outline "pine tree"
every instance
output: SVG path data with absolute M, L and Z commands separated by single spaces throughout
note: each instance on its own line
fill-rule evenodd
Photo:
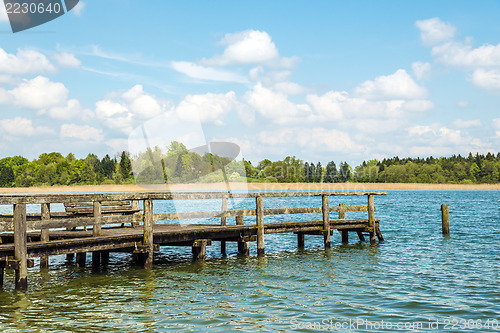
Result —
M 324 177 L 324 182 L 329 183 L 333 183 L 337 181 L 338 174 L 336 166 L 334 162 L 332 161 L 327 164 L 326 171 Z
M 304 166 L 304 182 L 309 182 L 309 171 L 310 173 L 309 164 L 307 161 Z
M 309 167 L 309 173 L 308 182 L 313 183 L 315 180 L 316 169 L 314 163 L 311 163 Z
M 321 162 L 317 162 L 319 163 L 317 164 L 316 169 L 315 182 L 320 183 L 322 179 L 322 169 Z
M 125 151 L 123 151 L 121 155 L 119 166 L 120 168 L 120 173 L 123 179 L 125 180 L 129 178 L 132 170 L 131 163 L 129 156 L 129 154 Z

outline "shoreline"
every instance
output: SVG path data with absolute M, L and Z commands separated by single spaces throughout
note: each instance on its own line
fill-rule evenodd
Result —
M 352 190 L 360 191 L 367 190 L 380 190 L 382 191 L 395 190 L 500 190 L 500 184 L 434 184 L 412 183 L 229 183 L 229 187 L 226 183 L 212 183 L 208 184 L 197 184 L 151 185 L 123 184 L 124 185 L 83 185 L 61 186 L 49 186 L 18 188 L 0 188 L 0 194 L 19 193 L 54 193 L 87 192 L 127 192 L 132 191 L 136 192 L 159 191 L 223 191 L 228 189 L 232 190 L 243 191 L 247 190 L 256 191 L 307 190 Z

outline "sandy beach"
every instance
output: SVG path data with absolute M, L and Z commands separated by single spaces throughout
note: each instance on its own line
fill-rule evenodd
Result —
M 294 190 L 356 190 L 360 191 L 367 190 L 500 190 L 500 184 L 433 184 L 411 183 L 228 183 L 231 190 Z M 192 184 L 158 185 L 90 185 L 68 186 L 51 186 L 16 188 L 0 188 L 0 193 L 4 194 L 11 193 L 53 193 L 62 192 L 66 193 L 73 192 L 114 192 L 137 191 L 158 191 L 162 190 L 181 191 L 216 191 L 225 190 L 229 187 L 224 183 L 213 183 L 209 184 Z

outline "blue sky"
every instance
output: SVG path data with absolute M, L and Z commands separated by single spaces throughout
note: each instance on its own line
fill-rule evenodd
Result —
M 182 140 L 190 149 L 211 140 L 235 142 L 241 146 L 242 156 L 255 163 L 265 158 L 275 160 L 294 155 L 306 161 L 347 161 L 353 165 L 375 158 L 443 156 L 473 152 L 499 152 L 500 137 L 500 1 L 482 1 L 477 6 L 468 1 L 250 1 L 170 1 L 82 0 L 77 8 L 53 21 L 26 31 L 13 34 L 2 6 L 0 17 L 0 156 L 22 155 L 32 159 L 44 152 L 58 151 L 83 157 L 90 153 L 114 155 L 124 149 L 134 151 L 148 145 L 166 146 L 172 139 Z

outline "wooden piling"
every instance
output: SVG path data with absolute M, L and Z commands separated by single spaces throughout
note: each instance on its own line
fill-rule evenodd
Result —
M 0 261 L 0 289 L 4 288 L 3 287 L 4 277 L 4 272 L 6 264 L 6 261 Z
M 153 210 L 153 200 L 150 198 L 144 200 L 144 211 L 143 234 L 143 244 L 146 248 L 145 258 L 144 263 L 144 269 L 152 269 L 153 261 L 153 250 L 154 252 L 153 233 L 154 219 Z
M 227 211 L 228 201 L 228 197 L 226 196 L 225 195 L 222 199 L 222 205 L 221 210 L 222 214 L 223 214 Z M 221 240 L 220 242 L 221 246 L 221 253 L 222 255 L 226 255 L 226 242 L 225 240 Z M 223 215 L 221 217 L 221 226 L 225 226 L 226 224 L 226 217 Z
M 102 211 L 102 207 L 101 202 L 97 201 L 93 201 L 93 215 L 94 219 L 93 228 L 93 237 L 96 237 L 101 236 L 101 231 Z M 99 251 L 95 251 L 93 252 L 92 253 L 92 268 L 95 269 L 99 269 L 100 265 L 101 257 L 101 255 Z
M 15 259 L 17 262 L 17 266 L 15 269 L 15 289 L 20 290 L 27 290 L 27 237 L 26 214 L 26 204 L 14 204 L 14 237 L 15 255 Z
M 297 235 L 297 244 L 299 249 L 303 249 L 305 246 L 305 234 L 302 232 L 298 232 Z
M 441 205 L 442 219 L 442 234 L 444 235 L 448 235 L 450 234 L 449 219 L 449 205 L 447 204 L 443 204 Z
M 330 225 L 329 200 L 329 196 L 327 195 L 322 195 L 322 205 L 323 225 L 324 245 L 325 249 L 327 249 L 331 247 L 330 236 Z
M 263 197 L 259 195 L 259 196 L 256 197 L 256 213 L 257 235 L 257 255 L 259 256 L 263 256 L 265 252 L 264 235 L 264 214 L 263 201 Z
M 239 240 L 238 243 L 238 250 L 239 254 L 248 256 L 249 254 L 249 242 L 244 240 Z M 236 225 L 244 225 L 244 218 L 242 215 L 238 215 L 237 217 L 236 215 Z
M 76 267 L 81 268 L 85 268 L 86 262 L 86 252 L 78 252 L 80 253 L 76 253 Z
M 50 219 L 50 204 L 48 203 L 42 203 L 41 206 L 41 218 L 42 220 L 46 220 Z M 49 266 L 49 257 L 46 255 L 44 255 L 40 257 L 40 269 L 47 269 Z M 49 240 L 49 229 L 45 228 L 41 228 L 41 242 L 48 242 Z
M 132 226 L 135 227 L 139 225 L 141 214 L 140 212 L 137 212 L 133 214 L 133 217 Z M 139 200 L 131 200 L 131 208 L 134 210 L 139 210 L 140 208 L 139 204 Z
M 339 206 L 339 219 L 345 219 L 346 217 L 346 204 L 344 203 L 340 203 Z M 342 230 L 341 233 L 342 239 L 342 243 L 348 243 L 348 231 L 346 230 Z
M 205 239 L 200 239 L 202 240 L 197 240 L 193 243 L 192 248 L 193 260 L 198 261 L 207 259 L 206 258 L 206 246 L 212 243 L 210 242 L 212 241 Z
M 362 231 L 357 231 L 357 234 L 360 241 L 365 241 L 364 235 L 363 235 Z
M 374 214 L 375 210 L 374 201 L 374 195 L 369 193 L 368 198 L 368 216 L 370 231 L 370 243 L 372 243 L 372 244 L 376 242 L 376 233 L 375 218 Z

